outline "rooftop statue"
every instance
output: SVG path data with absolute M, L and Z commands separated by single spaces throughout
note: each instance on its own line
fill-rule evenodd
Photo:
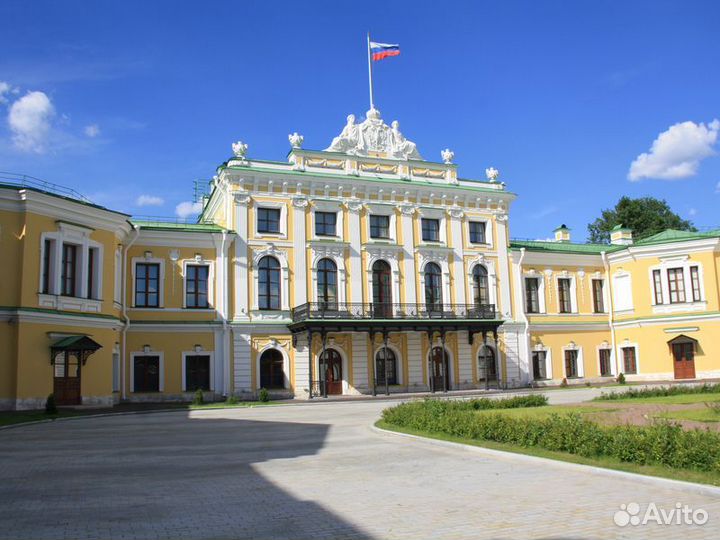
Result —
M 399 122 L 393 121 L 391 127 L 384 123 L 378 110 L 373 108 L 367 112 L 365 120 L 359 124 L 355 124 L 355 116 L 351 114 L 347 118 L 347 123 L 339 136 L 335 137 L 326 151 L 339 152 L 353 155 L 366 156 L 371 152 L 385 153 L 389 158 L 402 159 L 422 159 L 414 143 L 406 139 L 399 130 Z

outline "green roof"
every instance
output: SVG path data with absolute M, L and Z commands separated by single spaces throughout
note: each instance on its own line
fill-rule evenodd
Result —
M 130 219 L 132 224 L 146 230 L 170 231 L 189 232 L 222 232 L 226 229 L 214 224 L 202 223 L 189 223 L 167 222 L 160 221 L 138 220 Z
M 510 249 L 517 249 L 524 248 L 530 251 L 559 252 L 565 253 L 588 254 L 595 254 L 599 255 L 602 252 L 612 252 L 627 247 L 617 245 L 601 244 L 561 242 L 530 240 L 511 240 L 510 245 Z
M 669 229 L 638 240 L 634 242 L 634 245 L 648 245 L 686 241 L 720 237 L 720 229 L 707 232 L 685 231 Z
M 123 216 L 129 216 L 129 214 L 110 209 L 106 207 L 82 199 L 77 196 L 71 196 L 58 193 L 49 190 L 27 185 L 20 183 L 14 183 L 0 182 L 0 188 L 5 188 L 19 191 L 23 190 L 36 192 L 72 202 Z

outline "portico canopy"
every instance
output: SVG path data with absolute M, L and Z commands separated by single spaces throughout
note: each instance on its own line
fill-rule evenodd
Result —
M 61 353 L 74 353 L 81 360 L 83 365 L 86 363 L 88 357 L 102 347 L 102 346 L 86 335 L 75 335 L 64 337 L 59 339 L 51 345 L 51 364 L 54 364 L 56 356 Z
M 683 334 L 681 334 L 667 342 L 668 346 L 672 349 L 672 346 L 676 344 L 691 344 L 694 352 L 697 352 L 699 343 L 698 340 Z

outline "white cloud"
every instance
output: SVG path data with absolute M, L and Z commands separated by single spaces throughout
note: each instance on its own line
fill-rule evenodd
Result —
M 11 88 L 10 86 L 7 82 L 1 81 L 0 82 L 0 104 L 2 104 L 7 103 L 7 99 L 4 95 L 10 93 Z
M 691 217 L 695 216 L 698 214 L 698 210 L 695 208 L 690 208 L 688 211 L 688 215 Z
M 716 193 L 720 193 L 720 182 L 718 182 L 718 184 L 716 186 Z
M 554 205 L 549 205 L 551 206 L 546 206 L 531 214 L 530 213 L 530 217 L 534 219 L 541 219 L 549 216 L 557 212 L 560 209 Z
M 160 206 L 164 204 L 164 199 L 160 197 L 145 194 L 141 194 L 136 200 L 136 205 L 140 207 L 147 206 Z
M 649 152 L 640 154 L 632 163 L 628 175 L 628 180 L 635 181 L 645 178 L 651 178 L 671 180 L 689 177 L 696 174 L 700 163 L 704 159 L 715 154 L 713 147 L 717 140 L 720 127 L 720 121 L 716 119 L 706 125 L 689 121 L 679 123 L 672 126 L 658 136 L 653 143 Z
M 28 152 L 45 153 L 45 142 L 51 127 L 51 120 L 55 113 L 55 109 L 49 97 L 43 92 L 33 91 L 15 101 L 10 107 L 8 118 L 8 123 L 12 133 L 13 144 L 19 149 Z
M 194 202 L 185 201 L 187 202 L 182 202 L 176 206 L 175 212 L 178 217 L 185 218 L 198 214 L 202 211 L 202 203 L 198 202 L 192 203 Z
M 96 124 L 93 124 L 85 126 L 84 131 L 85 135 L 91 138 L 93 138 L 97 137 L 100 133 L 100 129 L 98 125 Z

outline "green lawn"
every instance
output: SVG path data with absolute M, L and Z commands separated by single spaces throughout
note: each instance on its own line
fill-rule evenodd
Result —
M 668 404 L 689 404 L 720 401 L 720 393 L 698 393 L 696 394 L 681 394 L 669 396 L 654 397 L 632 398 L 609 400 L 605 401 L 600 399 L 595 403 L 636 403 L 640 404 L 645 403 Z
M 484 414 L 497 413 L 513 417 L 545 417 L 554 414 L 561 414 L 578 413 L 584 415 L 590 415 L 615 411 L 617 408 L 608 403 L 608 407 L 604 407 L 587 405 L 549 405 L 537 407 L 506 409 L 477 410 L 477 414 Z
M 717 412 L 707 407 L 704 407 L 700 409 L 696 409 L 672 411 L 668 411 L 659 415 L 659 417 L 671 420 L 688 420 L 707 423 L 715 423 L 720 422 L 720 413 Z
M 677 480 L 720 486 L 720 473 L 672 469 L 657 465 L 653 466 L 632 464 L 608 458 L 587 458 L 563 452 L 550 451 L 535 447 L 523 447 L 489 441 L 466 439 L 438 433 L 424 432 L 390 425 L 381 420 L 376 423 L 377 427 L 391 431 L 410 434 L 428 438 L 453 442 L 508 452 L 610 469 L 651 476 L 667 478 Z M 517 414 L 519 412 L 528 412 L 519 408 L 518 410 L 498 410 L 493 412 Z M 538 407 L 538 409 L 549 409 L 553 407 Z

